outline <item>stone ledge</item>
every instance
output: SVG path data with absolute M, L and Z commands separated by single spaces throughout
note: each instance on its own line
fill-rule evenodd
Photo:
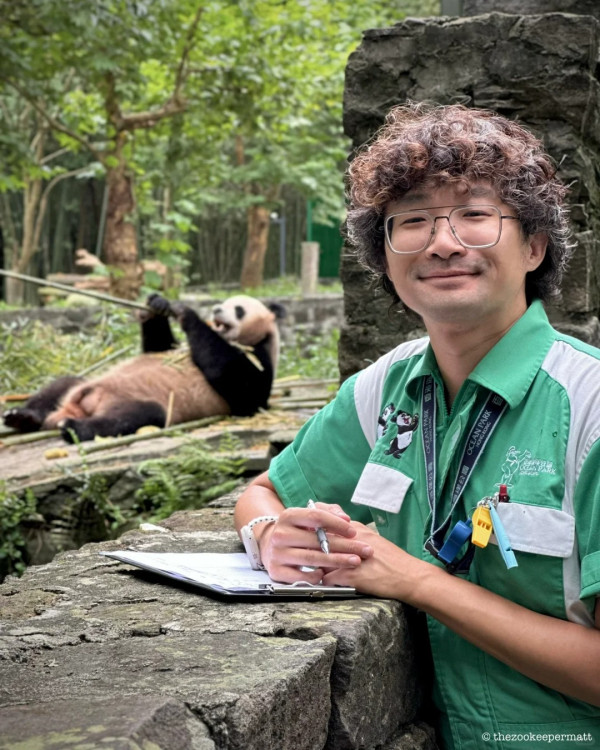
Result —
M 210 738 L 208 728 L 182 703 L 168 697 L 149 695 L 138 695 L 130 696 L 115 695 L 106 699 L 89 698 L 54 701 L 37 705 L 34 713 L 28 705 L 0 708 L 0 725 L 2 729 L 0 740 L 0 749 L 17 747 L 40 748 L 51 750 L 103 747 L 109 750 L 139 750 L 168 747 L 174 750 L 214 750 L 215 744 Z
M 231 531 L 212 532 L 193 530 L 197 522 L 192 513 L 186 530 L 184 513 L 179 513 L 175 530 L 127 533 L 117 541 L 86 545 L 80 551 L 64 553 L 47 565 L 30 568 L 21 579 L 9 578 L 0 588 L 0 700 L 1 750 L 45 750 L 68 746 L 74 748 L 152 748 L 163 750 L 226 748 L 245 750 L 287 750 L 348 749 L 429 750 L 435 746 L 427 727 L 412 725 L 421 699 L 416 660 L 406 611 L 398 602 L 365 598 L 353 601 L 233 602 L 212 598 L 98 555 L 100 550 L 129 548 L 158 551 L 240 551 L 237 535 Z

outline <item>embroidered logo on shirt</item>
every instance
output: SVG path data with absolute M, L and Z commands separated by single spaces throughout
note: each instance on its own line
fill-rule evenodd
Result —
M 393 403 L 389 403 L 383 410 L 378 418 L 377 435 L 377 440 L 384 436 L 387 431 L 389 424 L 389 422 L 395 410 L 395 407 Z
M 511 446 L 508 450 L 502 468 L 502 478 L 499 484 L 505 484 L 510 487 L 515 476 L 538 476 L 541 474 L 547 474 L 554 475 L 556 472 L 552 460 L 540 459 L 532 456 L 532 453 L 528 450 L 518 450 L 515 446 Z
M 419 420 L 418 414 L 411 415 L 399 409 L 392 418 L 388 417 L 385 429 L 383 431 L 382 436 L 392 420 L 397 426 L 397 435 L 390 441 L 389 448 L 385 451 L 385 455 L 391 455 L 395 458 L 400 458 L 402 454 L 408 447 L 412 441 L 414 431 L 416 430 Z

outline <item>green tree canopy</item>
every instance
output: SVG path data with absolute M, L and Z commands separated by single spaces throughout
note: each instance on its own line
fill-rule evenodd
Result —
M 439 3 L 378 0 L 207 0 L 200 4 L 187 0 L 30 0 L 26 3 L 0 0 L 0 154 L 7 157 L 0 168 L 0 191 L 28 191 L 33 213 L 40 210 L 41 197 L 53 179 L 87 170 L 104 175 L 110 192 L 104 248 L 105 260 L 123 269 L 128 281 L 120 290 L 131 297 L 139 284 L 136 240 L 134 186 L 141 209 L 153 218 L 155 247 L 166 252 L 185 249 L 185 238 L 194 217 L 221 205 L 248 212 L 247 286 L 261 282 L 269 212 L 280 203 L 282 187 L 292 186 L 308 198 L 320 197 L 325 213 L 339 212 L 343 202 L 342 172 L 347 146 L 341 128 L 343 73 L 348 54 L 359 44 L 362 29 L 392 24 L 408 13 L 436 12 Z M 30 247 L 24 252 L 25 221 L 18 256 L 28 261 L 36 250 L 35 231 L 29 230 Z

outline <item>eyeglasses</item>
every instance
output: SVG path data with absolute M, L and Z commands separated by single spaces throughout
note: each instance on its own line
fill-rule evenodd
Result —
M 385 235 L 389 248 L 393 253 L 401 255 L 418 253 L 426 249 L 434 239 L 437 219 L 447 219 L 453 235 L 464 248 L 490 248 L 497 244 L 501 236 L 503 219 L 519 220 L 516 216 L 502 215 L 500 209 L 494 205 L 455 206 L 448 215 L 434 216 L 427 210 L 418 209 L 394 214 L 385 219 Z M 448 206 L 441 206 L 434 209 L 449 208 Z

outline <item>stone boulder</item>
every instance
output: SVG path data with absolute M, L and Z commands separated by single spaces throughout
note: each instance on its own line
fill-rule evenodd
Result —
M 66 747 L 155 750 L 317 750 L 324 747 L 333 750 L 435 750 L 432 731 L 417 718 L 426 671 L 415 647 L 424 622 L 398 602 L 368 598 L 349 601 L 233 601 L 210 597 L 189 586 L 173 583 L 99 555 L 100 550 L 131 549 L 154 551 L 238 551 L 242 548 L 225 515 L 222 531 L 204 531 L 202 514 L 182 512 L 150 532 L 132 531 L 117 541 L 86 545 L 80 551 L 61 553 L 51 564 L 30 567 L 21 579 L 9 578 L 0 588 L 0 750 L 62 750 Z

